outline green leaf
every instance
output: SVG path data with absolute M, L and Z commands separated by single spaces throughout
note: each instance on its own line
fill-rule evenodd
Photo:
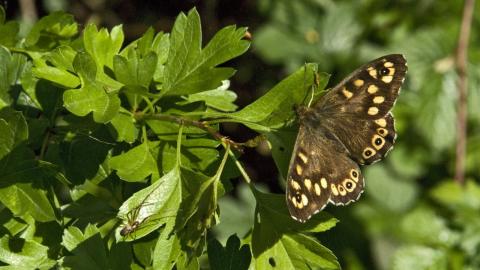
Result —
M 254 189 L 254 194 L 257 201 L 257 212 L 264 217 L 262 221 L 266 222 L 268 218 L 268 223 L 272 223 L 278 228 L 275 230 L 281 233 L 286 232 L 323 232 L 333 227 L 339 221 L 324 211 L 320 212 L 312 217 L 310 220 L 305 223 L 298 222 L 292 219 L 287 208 L 285 201 L 285 195 L 265 193 L 255 190 Z
M 27 240 L 19 238 L 10 238 L 7 236 L 3 236 L 0 240 L 0 261 L 13 267 L 9 269 L 50 269 L 54 267 L 56 263 L 56 261 L 49 258 L 48 255 L 49 247 L 43 245 L 32 240 Z
M 181 253 L 181 249 L 180 242 L 177 235 L 170 235 L 174 225 L 174 222 L 169 222 L 164 229 L 160 235 L 154 249 L 153 256 L 153 269 L 172 269 L 176 263 L 178 258 Z
M 237 29 L 233 26 L 226 27 L 216 34 L 203 50 L 201 48 L 201 32 L 200 19 L 196 9 L 192 9 L 187 16 L 182 13 L 178 16 L 175 22 L 170 39 L 169 55 L 165 67 L 163 84 L 162 88 L 164 94 L 173 95 L 179 95 L 190 94 L 218 87 L 222 81 L 233 75 L 234 70 L 229 68 L 215 68 L 215 66 L 225 62 L 245 52 L 249 45 L 248 42 L 242 39 L 246 30 L 243 28 Z
M 122 179 L 126 181 L 133 182 L 137 182 L 142 181 L 148 176 L 152 174 L 157 173 L 158 169 L 157 170 L 156 162 L 150 151 L 150 149 L 147 140 L 144 143 L 131 149 L 127 152 L 113 157 L 109 160 L 109 166 L 113 169 L 117 171 L 117 175 Z
M 293 118 L 295 114 L 294 107 L 307 101 L 311 92 L 313 87 L 317 85 L 316 81 L 318 78 L 318 86 L 321 87 L 325 86 L 329 76 L 324 73 L 316 73 L 317 68 L 316 64 L 307 64 L 279 83 L 264 95 L 238 112 L 221 114 L 224 116 L 240 122 L 258 131 L 270 131 L 271 129 L 278 128 L 285 125 L 288 120 Z
M 2 120 L 0 126 L 3 132 L 1 132 L 2 136 L 0 139 L 0 158 L 1 158 L 15 147 L 24 141 L 28 140 L 28 128 L 26 120 L 21 112 L 19 112 L 7 107 L 1 110 L 0 111 L 0 120 Z
M 444 270 L 448 269 L 447 255 L 444 250 L 434 249 L 429 247 L 417 245 L 411 245 L 409 246 L 405 246 L 397 250 L 392 260 L 392 269 L 395 270 L 413 269 L 420 270 Z
M 313 216 L 310 220 L 305 223 L 300 223 L 292 219 L 289 214 L 285 201 L 284 195 L 268 194 L 252 189 L 257 200 L 257 205 L 251 243 L 256 267 L 262 269 L 273 267 L 277 267 L 280 269 L 309 269 L 312 267 L 318 267 L 328 269 L 340 269 L 339 264 L 333 253 L 314 240 L 297 233 L 301 231 L 321 232 L 329 229 L 336 225 L 337 220 L 325 212 L 321 212 Z M 298 254 L 308 254 L 309 256 L 302 257 Z
M 317 240 L 302 234 L 296 234 L 292 235 L 288 234 L 284 234 L 267 249 L 261 253 L 258 253 L 257 247 L 252 246 L 252 250 L 254 255 L 255 267 L 258 269 L 269 269 L 273 268 L 284 269 L 341 269 L 336 257 L 329 249 L 320 244 Z M 253 238 L 261 237 L 254 231 L 252 237 Z M 272 228 L 268 227 L 260 232 L 263 233 Z
M 298 131 L 298 127 L 286 127 L 281 129 L 274 132 L 270 132 L 266 134 L 271 147 L 271 153 L 276 165 L 279 172 L 283 179 L 287 179 L 287 176 L 289 165 Z
M 85 48 L 86 52 L 91 55 L 97 65 L 98 72 L 103 71 L 103 67 L 106 66 L 112 69 L 114 56 L 119 52 L 124 40 L 124 34 L 123 36 L 122 26 L 117 26 L 113 27 L 110 34 L 107 29 L 103 28 L 99 30 L 97 28 L 94 24 L 88 24 L 83 33 L 83 41 Z
M 86 226 L 84 234 L 78 227 L 73 226 L 69 226 L 64 232 L 63 237 L 62 244 L 68 251 L 72 251 L 85 240 L 100 232 L 99 231 L 98 229 L 95 225 L 89 224 Z
M 42 56 L 42 59 L 38 59 L 35 61 L 35 65 L 32 69 L 33 74 L 38 78 L 42 78 L 68 88 L 76 88 L 80 83 L 80 79 L 76 76 L 72 74 L 74 71 L 73 64 L 75 57 L 77 53 L 72 47 L 66 46 L 59 46 L 54 50 Z M 53 65 L 52 66 L 42 62 L 46 60 Z
M 220 181 L 221 176 L 228 157 L 228 152 L 229 148 L 227 147 L 222 160 L 215 173 L 212 177 L 208 177 L 202 174 L 183 167 L 181 168 L 182 188 L 182 193 L 183 197 L 181 207 L 182 211 L 176 222 L 177 232 L 183 250 L 189 254 L 194 253 L 200 255 L 206 240 L 206 236 L 207 230 L 214 226 L 218 221 L 218 210 L 217 205 L 218 197 L 223 195 L 224 191 Z
M 121 142 L 124 141 L 128 143 L 134 143 L 138 135 L 139 131 L 135 125 L 135 121 L 133 117 L 129 114 L 124 113 L 120 112 L 114 117 L 110 123 L 112 127 L 112 131 L 113 135 L 117 142 Z
M 4 188 L 0 188 L 0 200 L 15 216 L 24 217 L 30 214 L 36 221 L 45 222 L 56 220 L 56 218 L 52 207 L 47 197 L 46 191 L 34 188 L 29 184 L 25 184 L 20 184 L 12 185 Z
M 129 241 L 140 238 L 159 228 L 159 227 L 175 217 L 178 211 L 181 199 L 181 194 L 180 177 L 178 167 L 174 169 L 149 186 L 135 193 L 126 201 L 121 206 L 117 215 L 126 224 L 130 224 L 137 220 L 140 224 L 133 234 L 127 234 L 124 240 Z M 119 233 L 122 228 L 117 228 L 117 237 L 120 237 Z
M 31 47 L 43 49 L 52 49 L 56 47 L 60 44 L 62 40 L 69 39 L 73 38 L 78 32 L 78 25 L 74 20 L 73 15 L 66 13 L 62 11 L 58 11 L 50 14 L 40 19 L 32 28 L 30 32 L 25 39 L 25 43 L 26 47 Z
M 251 256 L 250 249 L 248 245 L 243 245 L 240 249 L 240 239 L 235 235 L 229 236 L 229 238 L 224 249 L 219 241 L 215 239 L 210 240 L 208 243 L 208 249 L 207 247 L 209 261 L 211 270 L 237 270 L 248 269 L 251 261 Z
M 122 83 L 126 85 L 138 85 L 143 87 L 148 88 L 149 85 L 153 77 L 158 59 L 156 54 L 154 52 L 150 52 L 141 58 L 135 53 L 129 53 L 128 58 L 118 55 L 114 56 L 113 66 L 115 75 L 117 80 Z
M 120 100 L 117 95 L 113 93 L 111 94 L 107 93 L 108 85 L 96 80 L 96 67 L 91 57 L 86 53 L 78 53 L 75 58 L 74 65 L 75 71 L 79 74 L 82 81 L 82 85 L 80 89 L 70 89 L 64 92 L 63 98 L 66 109 L 79 116 L 85 116 L 92 111 L 95 122 L 104 123 L 108 122 L 114 118 L 118 111 L 120 106 Z
M 7 49 L 0 45 L 0 78 L 2 78 L 0 81 L 0 109 L 11 104 L 12 100 L 9 92 L 10 86 L 15 81 L 14 72 L 14 63 L 12 57 L 10 53 Z
M 20 26 L 18 22 L 14 21 L 10 21 L 5 23 L 4 18 L 5 20 L 5 13 L 3 13 L 3 19 L 0 23 L 0 45 L 2 45 L 8 47 L 14 47 L 17 42 L 19 38 L 19 32 Z M 0 9 L 2 9 L 3 11 L 3 9 L 0 5 Z
M 205 91 L 188 95 L 185 99 L 187 100 L 177 103 L 182 105 L 200 101 L 203 101 L 207 106 L 218 110 L 227 112 L 228 111 L 234 111 L 237 107 L 233 102 L 236 100 L 237 96 L 234 91 L 227 90 L 230 84 L 230 81 L 223 81 L 221 86 L 216 89 L 212 90 Z
M 70 252 L 74 255 L 64 257 L 63 266 L 68 267 L 75 269 L 109 269 L 107 254 L 104 243 L 99 233 L 96 233 L 91 236 L 84 237 L 84 240 L 77 244 L 75 248 Z M 86 230 L 89 230 L 88 226 Z M 88 234 L 85 232 L 85 236 Z

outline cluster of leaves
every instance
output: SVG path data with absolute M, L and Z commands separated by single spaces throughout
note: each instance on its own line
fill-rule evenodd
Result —
M 246 52 L 250 43 L 243 38 L 247 29 L 230 26 L 221 29 L 203 48 L 199 14 L 195 10 L 179 15 L 170 33 L 155 33 L 151 28 L 140 38 L 125 46 L 122 26 L 117 26 L 110 31 L 88 24 L 81 33 L 72 16 L 62 12 L 56 12 L 39 20 L 24 37 L 19 36 L 19 23 L 5 20 L 5 11 L 0 8 L 0 166 L 1 235 L 0 262 L 17 269 L 48 269 L 54 267 L 81 269 L 173 269 L 198 269 L 202 261 L 212 269 L 247 269 L 251 264 L 257 269 L 269 269 L 273 266 L 283 269 L 338 269 L 339 265 L 334 254 L 307 233 L 325 231 L 335 226 L 337 220 L 325 212 L 317 215 L 304 225 L 290 219 L 283 196 L 261 192 L 250 182 L 249 187 L 256 201 L 255 222 L 249 233 L 240 241 L 236 235 L 230 236 L 225 249 L 209 231 L 229 212 L 220 214 L 218 199 L 231 190 L 229 179 L 242 173 L 247 181 L 248 176 L 230 147 L 232 142 L 222 137 L 218 131 L 218 123 L 229 122 L 241 123 L 274 139 L 272 145 L 278 164 L 285 164 L 289 158 L 284 152 L 292 146 L 292 141 L 279 130 L 293 118 L 293 105 L 302 103 L 312 87 L 324 88 L 328 75 L 317 73 L 317 64 L 307 64 L 290 75 L 253 103 L 238 111 L 234 103 L 236 96 L 229 88 L 228 78 L 236 72 L 232 68 L 219 65 Z
M 456 102 L 456 74 L 454 57 L 463 6 L 463 2 L 431 2 L 427 1 L 388 3 L 380 1 L 366 1 L 360 2 L 342 1 L 333 3 L 328 1 L 275 1 L 265 0 L 260 2 L 260 10 L 268 11 L 270 18 L 255 34 L 254 46 L 261 57 L 270 63 L 283 64 L 290 70 L 295 70 L 306 60 L 329 58 L 321 63 L 321 70 L 351 71 L 360 64 L 386 53 L 403 53 L 407 60 L 409 69 L 406 81 L 394 111 L 398 136 L 395 148 L 385 161 L 365 169 L 367 183 L 365 197 L 351 208 L 353 213 L 347 213 L 342 219 L 363 223 L 367 237 L 359 238 L 359 227 L 346 225 L 343 234 L 358 241 L 346 247 L 332 246 L 337 255 L 341 254 L 346 266 L 356 269 L 476 269 L 480 267 L 477 256 L 480 252 L 478 206 L 479 199 L 480 132 L 480 66 L 479 19 L 474 19 L 469 49 L 468 78 L 468 107 L 469 117 L 466 170 L 469 181 L 463 189 L 455 185 L 452 178 L 455 158 Z M 372 248 L 373 259 L 366 255 L 361 241 L 368 241 Z M 281 38 L 283 46 L 272 46 Z M 480 11 L 477 4 L 475 13 Z

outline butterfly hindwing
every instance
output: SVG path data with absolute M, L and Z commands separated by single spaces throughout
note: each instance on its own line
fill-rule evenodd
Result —
M 344 205 L 349 203 L 358 199 L 363 190 L 363 177 L 357 164 L 348 157 L 344 149 L 334 140 L 328 138 L 328 136 L 319 136 L 318 132 L 304 127 L 300 127 L 289 168 L 287 186 L 287 203 L 291 216 L 295 219 L 301 222 L 308 220 L 311 216 L 324 208 L 328 202 Z

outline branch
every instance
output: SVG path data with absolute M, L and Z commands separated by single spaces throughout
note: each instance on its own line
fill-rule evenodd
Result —
M 462 186 L 464 183 L 466 146 L 467 134 L 467 56 L 468 46 L 475 0 L 465 0 L 461 26 L 456 55 L 456 67 L 458 75 L 458 80 L 457 84 L 458 90 L 457 119 L 457 136 L 456 153 L 455 176 L 455 181 Z
M 207 132 L 215 139 L 230 145 L 238 151 L 243 153 L 243 147 L 244 143 L 239 143 L 234 141 L 223 135 L 219 132 L 213 128 L 208 125 L 208 122 L 204 121 L 198 121 L 184 118 L 172 115 L 162 114 L 150 114 L 136 113 L 134 117 L 138 120 L 149 119 L 153 119 L 163 121 L 175 122 L 181 125 L 182 124 L 199 128 Z M 246 145 L 249 146 L 251 145 Z

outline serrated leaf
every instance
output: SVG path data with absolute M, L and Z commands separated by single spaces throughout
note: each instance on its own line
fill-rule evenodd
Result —
M 34 47 L 38 48 L 47 49 L 55 48 L 59 44 L 61 40 L 73 38 L 78 32 L 78 25 L 74 20 L 73 15 L 66 13 L 62 11 L 58 11 L 50 14 L 40 19 L 32 28 L 27 36 L 25 40 L 25 45 L 28 47 Z
M 317 68 L 317 64 L 307 64 L 280 82 L 264 95 L 238 112 L 221 114 L 221 115 L 242 123 L 257 131 L 261 132 L 270 131 L 274 128 L 278 128 L 286 124 L 289 119 L 292 119 L 295 114 L 295 106 L 302 104 L 308 100 L 308 93 L 311 93 L 312 87 L 316 87 L 317 81 L 320 88 L 325 86 L 329 76 L 324 73 L 316 73 Z
M 207 247 L 209 261 L 211 270 L 244 270 L 248 269 L 251 260 L 251 256 L 250 249 L 248 245 L 243 245 L 240 248 L 240 239 L 235 235 L 229 236 L 229 238 L 224 249 L 219 241 L 215 239 L 210 240 L 208 243 L 208 249 Z
M 144 143 L 131 149 L 127 152 L 113 157 L 109 160 L 109 166 L 113 169 L 117 171 L 117 175 L 122 179 L 126 181 L 133 182 L 143 181 L 146 177 L 157 172 L 156 162 L 150 151 L 150 148 L 146 140 Z
M 99 70 L 103 70 L 103 66 L 106 66 L 113 69 L 113 59 L 115 55 L 119 52 L 124 40 L 123 30 L 121 25 L 113 27 L 110 33 L 104 28 L 98 30 L 94 24 L 88 24 L 83 33 L 83 40 L 86 52 L 90 54 L 95 61 Z
M 233 75 L 233 69 L 227 68 L 215 68 L 215 66 L 224 62 L 245 52 L 249 45 L 247 41 L 242 40 L 245 32 L 244 28 L 236 30 L 233 26 L 227 27 L 218 32 L 202 51 L 201 46 L 201 32 L 200 19 L 196 10 L 192 9 L 187 16 L 182 13 L 177 17 L 170 38 L 169 56 L 165 68 L 162 90 L 164 94 L 173 95 L 180 95 L 189 94 L 215 88 L 219 86 L 222 81 Z
M 113 69 L 117 80 L 122 83 L 126 85 L 138 85 L 143 87 L 148 88 L 149 85 L 153 77 L 158 59 L 157 60 L 157 55 L 153 52 L 148 53 L 143 57 L 141 57 L 134 52 L 133 52 L 128 55 L 128 58 L 124 57 L 120 55 L 115 55 L 113 63 Z
M 120 106 L 120 100 L 116 94 L 112 93 L 111 94 L 107 93 L 108 85 L 105 84 L 96 80 L 96 67 L 92 57 L 85 53 L 78 53 L 75 58 L 74 63 L 75 71 L 80 75 L 82 82 L 81 89 L 70 89 L 64 92 L 63 98 L 65 107 L 73 113 L 79 116 L 86 116 L 88 113 L 93 112 L 93 117 L 96 122 L 105 123 L 114 118 L 118 111 Z
M 87 239 L 96 234 L 100 232 L 99 231 L 97 227 L 89 223 L 85 229 L 85 232 L 83 232 L 77 227 L 73 226 L 69 226 L 64 232 L 62 242 L 63 246 L 67 248 L 68 251 L 72 251 L 80 244 Z

